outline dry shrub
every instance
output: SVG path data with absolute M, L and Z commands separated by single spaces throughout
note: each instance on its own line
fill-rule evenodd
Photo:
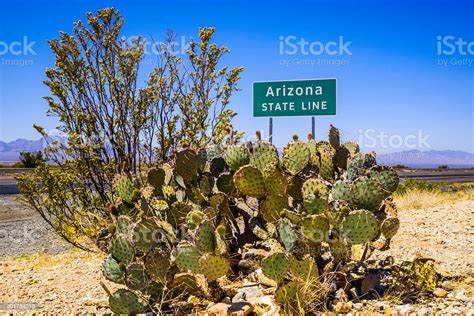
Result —
M 474 190 L 470 187 L 462 190 L 446 191 L 428 191 L 417 189 L 410 190 L 401 195 L 396 195 L 394 199 L 396 204 L 400 210 L 414 210 L 428 208 L 443 204 L 457 202 L 463 200 L 474 200 Z

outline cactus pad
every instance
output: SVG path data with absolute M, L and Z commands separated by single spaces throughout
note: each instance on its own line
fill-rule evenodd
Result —
M 130 315 L 135 314 L 143 313 L 147 310 L 147 306 L 144 302 L 139 299 L 137 295 L 132 292 L 125 289 L 120 289 L 115 292 L 109 297 L 109 305 L 113 313 L 121 315 L 122 314 Z
M 133 230 L 133 244 L 136 250 L 138 250 L 144 253 L 148 252 L 150 249 L 153 243 L 154 231 L 151 225 L 145 224 L 140 222 L 135 225 L 135 226 Z
M 329 229 L 329 224 L 328 220 L 325 215 L 313 215 L 308 217 L 304 219 L 299 223 L 302 235 L 311 242 L 315 243 L 319 243 L 325 240 Z
M 274 195 L 281 195 L 285 193 L 287 186 L 287 180 L 285 176 L 281 170 L 277 167 L 271 167 L 264 170 L 263 174 L 264 178 L 264 183 L 265 189 L 267 194 Z
M 349 152 L 350 156 L 354 156 L 355 154 L 359 153 L 360 149 L 359 150 L 359 145 L 353 142 L 349 141 L 343 144 L 343 147 L 347 149 Z
M 222 173 L 218 178 L 216 182 L 217 189 L 221 192 L 228 194 L 232 193 L 233 192 L 235 188 L 233 180 L 233 175 L 229 173 Z
M 286 192 L 293 200 L 294 205 L 303 201 L 302 186 L 303 188 L 304 180 L 298 176 L 294 176 L 289 179 L 287 187 Z
M 320 169 L 319 173 L 321 177 L 327 180 L 330 180 L 334 178 L 334 173 L 335 167 L 334 169 L 333 159 L 335 154 L 335 150 L 328 142 L 322 141 L 317 143 L 317 151 L 320 159 L 319 168 Z
M 135 187 L 133 181 L 129 176 L 124 174 L 120 174 L 115 177 L 113 184 L 113 189 L 116 194 L 124 201 L 129 204 L 133 204 L 136 196 Z
M 400 222 L 398 218 L 394 217 L 389 217 L 391 218 L 386 218 L 381 224 L 380 229 L 382 234 L 385 238 L 389 239 L 393 238 L 398 231 L 398 230 L 400 226 Z
M 328 202 L 328 191 L 326 183 L 322 180 L 316 178 L 312 178 L 307 180 L 302 187 L 302 192 L 303 200 L 305 208 L 309 214 L 316 214 L 324 212 L 327 208 Z
M 289 259 L 289 270 L 293 277 L 297 278 L 303 281 L 314 281 L 314 279 L 318 277 L 318 270 L 316 264 L 312 258 L 308 256 L 302 260 L 299 260 L 292 256 Z
M 134 290 L 141 290 L 145 288 L 148 284 L 150 280 L 145 271 L 144 265 L 136 263 L 133 263 L 126 268 L 126 273 L 125 282 L 128 288 Z
M 278 233 L 280 242 L 284 245 L 285 249 L 289 252 L 291 252 L 295 246 L 297 237 L 293 228 L 290 222 L 286 219 L 281 222 L 278 229 Z
M 285 254 L 281 253 L 276 253 L 266 258 L 262 262 L 262 270 L 265 275 L 275 281 L 279 284 L 284 280 L 286 276 L 288 271 L 289 265 L 288 259 L 286 258 Z
M 289 143 L 284 147 L 283 152 L 282 163 L 285 169 L 290 173 L 294 175 L 302 171 L 306 166 L 310 160 L 310 156 L 311 154 L 309 149 L 307 145 L 303 142 L 297 140 L 297 137 L 295 140 Z
M 262 174 L 256 167 L 250 166 L 243 166 L 235 173 L 234 178 L 234 183 L 237 189 L 246 195 L 258 198 L 263 197 L 265 194 L 264 179 Z
M 105 259 L 103 265 L 103 273 L 106 279 L 116 283 L 123 284 L 125 276 L 118 262 L 110 255 L 108 255 Z
M 182 177 L 185 183 L 189 183 L 197 175 L 199 166 L 200 166 L 200 161 L 198 155 L 193 151 L 188 149 L 181 151 L 177 154 L 176 161 L 176 167 L 175 169 L 176 173 Z
M 161 249 L 157 248 L 147 254 L 144 260 L 145 270 L 147 274 L 152 279 L 158 282 L 163 282 L 166 277 L 171 265 L 170 261 L 170 257 L 168 253 Z
M 196 274 L 200 273 L 201 268 L 199 263 L 200 255 L 198 249 L 193 246 L 189 245 L 179 245 L 178 248 L 175 262 L 178 267 L 182 272 L 186 272 L 190 271 Z
M 378 224 L 377 219 L 374 214 L 366 210 L 359 210 L 350 212 L 348 216 L 344 220 L 342 224 L 342 229 L 344 236 L 349 244 L 355 245 L 359 244 L 363 244 L 370 241 L 374 240 L 379 234 L 379 228 Z
M 380 207 L 383 200 L 385 196 L 385 193 L 377 181 L 364 176 L 359 178 L 353 182 L 351 190 L 353 199 L 353 203 L 357 208 L 370 210 L 371 211 L 377 211 Z
M 259 141 L 253 145 L 252 151 L 250 155 L 250 164 L 254 166 L 262 172 L 267 168 L 271 166 L 277 166 L 279 163 L 279 159 L 277 150 L 275 146 L 270 143 L 262 141 Z
M 128 216 L 122 215 L 118 217 L 116 223 L 116 232 L 122 234 L 128 235 L 132 232 L 133 228 L 132 229 L 133 223 L 132 221 Z
M 227 168 L 227 165 L 225 159 L 221 157 L 216 157 L 211 160 L 210 167 L 210 172 L 214 177 L 218 177 L 221 173 L 225 172 Z
M 265 221 L 269 222 L 273 222 L 277 221 L 280 217 L 281 212 L 288 207 L 288 197 L 285 195 L 268 195 L 265 199 L 260 206 L 260 214 Z
M 342 200 L 351 203 L 352 198 L 351 193 L 351 184 L 348 182 L 340 180 L 337 180 L 333 185 L 332 190 L 331 188 L 332 198 L 335 200 Z
M 374 179 L 379 183 L 384 191 L 386 197 L 392 194 L 397 189 L 399 182 L 399 176 L 393 168 L 389 167 L 373 167 L 369 172 L 369 178 Z
M 342 240 L 335 240 L 329 243 L 331 256 L 332 256 L 334 261 L 337 263 L 342 261 L 344 262 L 350 260 L 351 254 L 351 247 L 350 247 Z
M 282 305 L 287 305 L 294 304 L 294 302 L 298 300 L 299 293 L 302 285 L 301 283 L 294 281 L 292 281 L 278 288 L 278 289 L 275 294 L 275 298 L 278 303 Z
M 151 168 L 148 170 L 147 177 L 148 183 L 156 189 L 156 190 L 161 191 L 162 186 L 165 184 L 165 180 L 166 174 L 164 169 L 158 168 Z
M 209 222 L 203 222 L 199 227 L 199 229 L 197 233 L 197 236 L 196 245 L 201 252 L 205 252 L 210 253 L 214 252 L 216 245 L 216 241 L 214 233 L 214 229 L 211 223 Z
M 131 242 L 125 235 L 121 234 L 117 234 L 111 239 L 110 246 L 110 253 L 119 263 L 128 264 L 133 260 L 135 254 L 134 249 Z
M 244 147 L 240 145 L 233 145 L 228 148 L 225 154 L 225 161 L 229 167 L 231 171 L 236 171 L 241 167 L 248 164 L 249 162 L 249 157 L 248 150 Z
M 340 148 L 340 136 L 339 129 L 338 129 L 332 125 L 330 125 L 330 129 L 328 135 L 329 142 L 334 149 L 337 150 Z
M 200 260 L 201 272 L 206 278 L 209 281 L 214 281 L 223 276 L 230 270 L 230 266 L 227 260 L 223 257 L 210 254 L 205 254 L 207 255 L 202 256 Z

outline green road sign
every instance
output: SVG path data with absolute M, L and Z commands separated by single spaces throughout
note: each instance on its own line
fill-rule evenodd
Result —
M 332 115 L 336 114 L 336 99 L 337 84 L 336 79 L 312 79 L 308 80 L 272 81 L 262 82 L 253 82 L 253 109 L 254 117 L 298 116 L 309 116 Z

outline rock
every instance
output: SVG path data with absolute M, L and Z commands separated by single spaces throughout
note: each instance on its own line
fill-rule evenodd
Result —
M 448 296 L 448 292 L 445 289 L 441 288 L 436 288 L 433 292 L 433 294 L 435 297 L 444 298 Z
M 261 290 L 258 285 L 259 284 L 253 283 L 246 285 L 242 288 L 238 290 L 236 295 L 232 298 L 232 302 L 248 301 L 255 298 L 262 296 L 263 296 L 263 294 Z
M 337 313 L 347 313 L 351 311 L 352 307 L 352 302 L 345 302 L 339 301 L 334 307 L 334 311 Z
M 279 306 L 275 303 L 275 299 L 274 295 L 264 295 L 266 296 L 257 297 L 249 300 L 250 303 L 254 306 L 256 310 L 256 314 L 260 315 L 259 311 L 264 311 L 263 314 L 266 315 L 278 315 Z
M 258 282 L 263 285 L 265 285 L 271 287 L 277 287 L 277 283 L 271 279 L 265 276 L 261 268 L 255 271 L 255 273 L 257 277 Z
M 405 305 L 400 305 L 396 306 L 396 308 L 402 315 L 406 315 L 412 311 L 413 311 L 413 306 L 412 306 L 409 304 L 403 304 Z
M 427 316 L 432 314 L 432 309 L 430 308 L 425 307 L 423 308 L 419 308 L 417 311 L 417 315 L 420 316 Z
M 455 299 L 461 301 L 466 302 L 470 300 L 470 298 L 465 295 L 464 290 L 460 289 L 462 290 L 458 290 L 453 293 Z
M 443 282 L 442 281 L 441 288 L 442 288 L 448 291 L 450 291 L 454 289 L 455 287 L 453 282 L 448 280 L 447 280 Z
M 250 303 L 246 302 L 230 303 L 232 304 L 222 303 L 223 302 L 212 305 L 207 311 L 208 316 L 225 316 L 229 315 L 234 316 L 245 316 L 253 312 L 254 308 Z
M 449 307 L 441 311 L 441 314 L 446 315 L 446 314 L 449 315 L 461 314 L 461 311 L 459 309 L 452 307 L 454 306 L 449 306 Z
M 416 225 L 420 226 L 421 225 L 425 225 L 425 224 L 424 220 L 421 219 L 417 221 L 416 224 Z
M 354 305 L 353 303 L 353 307 L 355 310 L 359 310 L 363 309 L 364 306 L 363 303 L 355 303 Z
M 382 311 L 386 309 L 386 308 L 390 306 L 391 305 L 387 302 L 381 301 L 380 302 L 376 302 L 374 305 L 375 309 L 379 311 Z

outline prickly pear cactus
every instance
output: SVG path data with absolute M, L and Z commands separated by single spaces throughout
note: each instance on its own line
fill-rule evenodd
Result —
M 258 268 L 279 286 L 276 291 L 277 301 L 285 304 L 296 299 L 307 280 L 315 280 L 356 258 L 367 257 L 368 249 L 387 250 L 400 225 L 391 196 L 398 186 L 399 180 L 396 172 L 390 167 L 377 166 L 374 154 L 363 154 L 354 142 L 341 142 L 341 134 L 331 125 L 328 141 L 315 141 L 311 135 L 305 143 L 296 137 L 283 148 L 280 159 L 277 147 L 258 138 L 256 142 L 222 148 L 186 149 L 176 153 L 175 159 L 136 175 L 118 174 L 113 183 L 110 206 L 112 222 L 106 225 L 109 234 L 106 238 L 108 253 L 102 266 L 104 278 L 127 287 L 110 294 L 109 301 L 113 313 L 131 314 L 152 311 L 157 307 L 169 306 L 177 299 L 186 301 L 190 296 L 219 302 L 225 295 L 225 283 L 236 278 L 256 275 Z M 252 252 L 261 254 L 249 264 L 241 266 L 241 260 Z M 364 249 L 364 256 L 357 255 Z

